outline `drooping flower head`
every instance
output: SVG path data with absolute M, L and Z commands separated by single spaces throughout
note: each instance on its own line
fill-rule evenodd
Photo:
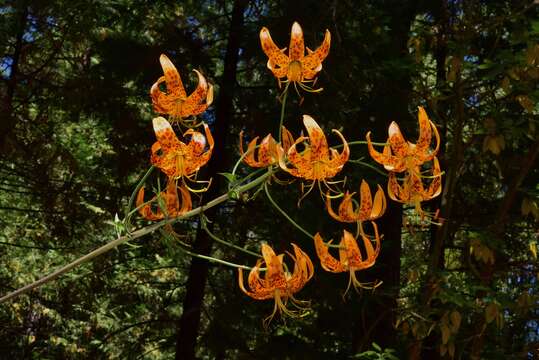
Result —
M 307 193 L 311 190 L 315 182 L 321 182 L 327 185 L 326 180 L 332 178 L 341 171 L 345 163 L 348 161 L 350 153 L 348 144 L 342 134 L 337 130 L 333 130 L 341 139 L 343 143 L 343 149 L 340 153 L 335 149 L 329 147 L 324 133 L 320 127 L 313 118 L 308 115 L 303 115 L 303 121 L 304 125 L 307 130 L 308 137 L 300 136 L 287 151 L 287 159 L 291 166 L 287 165 L 284 155 L 279 157 L 279 164 L 281 168 L 293 176 L 313 181 Z M 304 143 L 304 148 L 303 152 L 298 152 L 297 147 L 300 143 Z M 309 144 L 304 142 L 309 139 Z
M 304 302 L 295 299 L 294 294 L 301 290 L 304 286 L 311 278 L 314 272 L 314 267 L 308 255 L 304 252 L 296 245 L 292 243 L 294 251 L 294 255 L 288 254 L 294 261 L 294 268 L 291 274 L 283 263 L 285 254 L 276 255 L 273 249 L 268 244 L 262 244 L 262 259 L 258 260 L 256 264 L 249 273 L 248 280 L 249 291 L 245 288 L 243 278 L 243 272 L 240 267 L 238 280 L 240 289 L 247 295 L 256 300 L 261 300 L 274 299 L 275 303 L 273 313 L 264 320 L 265 324 L 269 323 L 273 317 L 277 312 L 291 316 L 297 316 L 305 309 Z M 289 299 L 298 310 L 290 310 L 286 306 Z M 265 275 L 261 277 L 260 273 L 262 267 L 266 268 Z
M 323 269 L 329 272 L 338 273 L 348 271 L 350 275 L 349 282 L 345 294 L 349 289 L 352 284 L 356 288 L 376 288 L 381 283 L 369 284 L 361 283 L 356 277 L 355 272 L 369 268 L 373 266 L 380 251 L 381 246 L 377 226 L 373 221 L 372 223 L 375 234 L 374 238 L 375 242 L 374 248 L 371 241 L 365 234 L 361 234 L 365 251 L 365 257 L 363 257 L 356 240 L 350 232 L 344 230 L 343 235 L 339 244 L 339 261 L 329 253 L 329 246 L 325 243 L 318 232 L 314 238 L 316 251 Z
M 181 195 L 181 203 L 178 194 L 178 186 L 176 180 L 168 179 L 166 190 L 162 192 L 157 196 L 153 197 L 150 201 L 144 203 L 144 196 L 145 192 L 143 187 L 138 191 L 136 203 L 138 210 L 142 217 L 154 221 L 166 218 L 173 218 L 181 215 L 192 209 L 192 203 L 190 194 L 186 186 L 182 184 L 179 188 Z M 153 210 L 154 206 L 157 210 Z
M 418 214 L 423 218 L 425 217 L 425 213 L 421 207 L 421 202 L 430 200 L 440 195 L 442 189 L 441 178 L 442 174 L 438 160 L 435 156 L 433 160 L 432 172 L 431 181 L 428 190 L 424 188 L 422 176 L 418 175 L 419 170 L 407 173 L 403 181 L 403 185 L 400 184 L 394 172 L 389 172 L 388 189 L 388 196 L 393 200 L 402 203 L 414 205 Z
M 322 68 L 322 63 L 329 53 L 331 38 L 330 30 L 326 30 L 323 42 L 314 52 L 307 47 L 307 55 L 305 55 L 305 49 L 303 33 L 301 26 L 295 21 L 292 26 L 290 43 L 287 56 L 285 53 L 286 48 L 280 49 L 273 41 L 267 28 L 263 27 L 260 32 L 260 39 L 263 51 L 268 57 L 267 67 L 271 70 L 275 77 L 280 81 L 285 78 L 287 82 L 292 82 L 303 87 L 305 82 L 312 82 L 316 75 Z
M 160 61 L 164 74 L 153 85 L 150 91 L 155 112 L 162 114 L 167 114 L 171 116 L 171 120 L 181 120 L 190 116 L 200 114 L 206 110 L 213 100 L 213 86 L 208 84 L 206 80 L 202 74 L 196 70 L 194 70 L 198 77 L 198 85 L 194 92 L 188 96 L 183 85 L 181 78 L 176 68 L 166 55 L 162 54 L 160 57 Z M 166 83 L 166 92 L 161 90 L 160 85 Z
M 370 132 L 367 133 L 366 137 L 368 144 L 369 153 L 374 160 L 384 166 L 386 170 L 396 172 L 413 171 L 419 166 L 428 161 L 432 160 L 439 150 L 440 140 L 439 134 L 434 124 L 428 117 L 424 109 L 419 107 L 418 117 L 419 127 L 419 135 L 417 143 L 414 144 L 405 140 L 396 122 L 392 122 L 389 127 L 388 134 L 389 135 L 388 142 L 390 144 L 384 146 L 383 153 L 377 152 L 374 148 L 370 138 Z M 430 151 L 430 145 L 433 132 L 436 139 L 436 145 L 434 150 Z
M 278 144 L 270 133 L 266 137 L 265 136 L 257 148 L 257 142 L 260 137 L 255 137 L 250 141 L 246 152 L 244 152 L 243 145 L 243 130 L 240 134 L 240 152 L 244 159 L 243 161 L 250 166 L 256 168 L 268 167 L 269 166 L 277 163 L 282 150 L 287 151 L 293 143 L 293 138 L 289 131 L 283 127 L 282 130 L 283 145 Z
M 379 184 L 377 187 L 377 191 L 373 201 L 371 191 L 366 181 L 362 180 L 360 187 L 360 199 L 359 206 L 354 210 L 353 196 L 355 193 L 346 192 L 342 201 L 338 209 L 338 215 L 333 210 L 331 204 L 331 196 L 326 196 L 326 204 L 329 214 L 335 219 L 342 222 L 360 222 L 369 220 L 371 221 L 380 217 L 384 214 L 386 207 L 386 199 L 383 191 Z
M 183 177 L 190 178 L 204 165 L 208 162 L 211 156 L 214 145 L 214 141 L 208 126 L 204 123 L 205 136 L 199 132 L 189 129 L 183 135 L 184 138 L 191 138 L 188 143 L 181 142 L 177 137 L 168 121 L 161 117 L 153 118 L 153 126 L 157 141 L 152 146 L 151 163 L 163 171 L 169 178 L 178 179 Z M 206 140 L 208 144 L 208 148 L 206 150 Z

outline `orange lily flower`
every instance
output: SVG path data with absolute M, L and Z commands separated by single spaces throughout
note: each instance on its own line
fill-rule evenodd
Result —
M 166 55 L 162 54 L 160 57 L 160 61 L 164 74 L 152 86 L 150 91 L 155 112 L 163 114 L 167 114 L 171 115 L 172 119 L 181 119 L 204 112 L 213 100 L 213 86 L 208 84 L 202 74 L 196 70 L 194 70 L 198 77 L 198 85 L 195 91 L 191 95 L 187 95 L 180 76 L 176 68 Z M 161 83 L 166 83 L 166 93 L 160 90 Z
M 267 67 L 271 70 L 280 83 L 281 79 L 286 77 L 286 81 L 301 84 L 307 82 L 315 77 L 318 72 L 322 69 L 322 61 L 327 57 L 330 48 L 331 36 L 329 30 L 326 30 L 323 42 L 314 52 L 307 47 L 308 54 L 305 56 L 305 50 L 303 32 L 301 26 L 295 21 L 292 26 L 288 56 L 284 53 L 287 48 L 279 49 L 273 41 L 267 28 L 263 27 L 260 32 L 260 39 L 262 48 L 264 52 L 268 57 Z
M 162 170 L 167 176 L 176 179 L 183 177 L 191 178 L 189 177 L 197 172 L 201 166 L 205 165 L 210 159 L 214 145 L 214 141 L 208 126 L 203 124 L 206 136 L 191 129 L 187 130 L 183 135 L 185 137 L 190 136 L 189 144 L 179 141 L 169 122 L 161 117 L 153 118 L 153 126 L 157 141 L 152 146 L 152 150 L 151 163 Z M 209 147 L 205 152 L 206 143 L 206 139 L 208 143 Z
M 388 195 L 392 200 L 403 203 L 415 205 L 416 210 L 423 219 L 425 216 L 424 212 L 421 208 L 421 202 L 430 200 L 436 197 L 440 194 L 442 189 L 441 178 L 442 174 L 438 160 L 435 156 L 433 160 L 432 176 L 432 180 L 427 190 L 424 188 L 421 175 L 418 175 L 419 169 L 416 170 L 407 174 L 403 181 L 403 186 L 400 185 L 394 172 L 389 172 L 388 189 Z
M 258 148 L 256 153 L 257 143 L 259 137 L 255 137 L 248 145 L 246 156 L 243 147 L 243 130 L 240 134 L 240 152 L 242 156 L 245 156 L 243 161 L 252 167 L 257 168 L 267 167 L 278 162 L 280 152 L 278 148 L 284 148 L 284 151 L 287 151 L 293 143 L 293 138 L 289 131 L 284 127 L 282 127 L 283 147 L 275 141 L 271 134 L 264 137 Z
M 335 219 L 342 222 L 360 222 L 368 220 L 374 220 L 380 217 L 384 214 L 386 207 L 386 199 L 383 191 L 380 185 L 376 185 L 378 189 L 374 198 L 374 204 L 373 201 L 371 191 L 366 181 L 362 180 L 360 187 L 360 203 L 358 208 L 354 209 L 352 197 L 355 193 L 350 194 L 347 190 L 338 210 L 338 215 L 333 210 L 331 204 L 331 198 L 328 194 L 326 198 L 326 204 L 329 214 Z
M 375 233 L 375 246 L 373 247 L 371 241 L 366 235 L 362 234 L 363 243 L 367 257 L 363 258 L 356 240 L 350 232 L 343 230 L 343 236 L 339 244 L 339 261 L 329 253 L 329 247 L 324 242 L 319 233 L 314 236 L 316 251 L 321 263 L 322 268 L 329 272 L 337 273 L 349 271 L 350 275 L 349 282 L 345 294 L 349 289 L 351 284 L 356 288 L 376 288 L 380 283 L 369 286 L 360 282 L 356 277 L 355 272 L 372 267 L 375 263 L 376 259 L 380 252 L 381 245 L 377 225 L 372 221 Z
M 389 137 L 388 141 L 389 145 L 384 146 L 383 153 L 376 151 L 371 142 L 369 131 L 366 136 L 368 144 L 368 149 L 371 156 L 375 161 L 383 165 L 387 171 L 402 172 L 406 170 L 413 170 L 425 162 L 433 159 L 439 150 L 440 140 L 439 134 L 435 125 L 428 117 L 423 107 L 419 107 L 418 117 L 419 127 L 419 135 L 417 143 L 414 144 L 405 140 L 396 122 L 391 123 L 388 131 Z M 436 139 L 436 146 L 434 150 L 429 151 L 433 131 Z
M 259 259 L 250 272 L 248 278 L 248 283 L 250 290 L 247 290 L 244 285 L 242 269 L 240 267 L 238 280 L 240 289 L 247 295 L 256 300 L 261 300 L 274 299 L 275 303 L 273 313 L 263 321 L 267 324 L 277 312 L 292 316 L 298 315 L 298 311 L 286 309 L 289 298 L 299 310 L 303 310 L 302 302 L 295 299 L 293 295 L 302 289 L 306 283 L 310 280 L 314 272 L 314 267 L 308 255 L 304 252 L 296 245 L 292 243 L 294 251 L 294 256 L 289 253 L 288 254 L 294 261 L 294 269 L 291 274 L 283 263 L 284 254 L 276 255 L 273 249 L 268 244 L 262 244 L 261 250 L 263 259 Z M 266 271 L 265 276 L 261 278 L 260 273 L 262 265 L 265 265 Z
M 334 149 L 329 147 L 325 136 L 322 130 L 313 118 L 307 115 L 303 115 L 303 122 L 309 136 L 300 136 L 288 150 L 287 155 L 288 160 L 293 167 L 289 168 L 286 164 L 284 156 L 279 156 L 279 163 L 281 168 L 293 176 L 315 181 L 319 180 L 323 181 L 334 176 L 341 171 L 345 163 L 348 161 L 350 152 L 348 144 L 342 134 L 337 130 L 333 130 L 341 139 L 343 143 L 343 149 L 341 153 Z M 303 142 L 309 138 L 309 145 L 305 144 L 305 149 L 299 154 L 296 146 Z
M 178 189 L 177 183 L 173 180 L 169 180 L 167 184 L 167 189 L 144 204 L 144 186 L 138 191 L 136 204 L 142 217 L 153 221 L 162 219 L 166 217 L 173 218 L 171 217 L 176 217 L 192 209 L 192 204 L 190 194 L 184 184 L 179 188 L 180 190 L 182 200 L 180 205 L 177 189 Z M 158 197 L 163 201 L 163 210 L 159 205 L 156 211 L 153 210 L 151 203 L 158 199 Z

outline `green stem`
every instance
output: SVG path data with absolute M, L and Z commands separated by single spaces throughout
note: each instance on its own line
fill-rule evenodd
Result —
M 237 170 L 237 169 L 246 156 L 251 152 L 247 150 L 247 151 L 244 152 L 237 161 L 233 168 L 232 173 L 234 176 Z M 257 144 L 253 150 L 253 151 L 259 147 L 260 147 L 261 144 Z
M 238 185 L 241 184 L 252 177 L 257 175 L 264 171 L 267 171 L 267 168 L 260 168 L 241 179 L 236 182 Z
M 389 175 L 376 167 L 368 163 L 364 162 L 360 160 L 349 160 L 348 163 L 357 164 L 370 168 L 380 174 L 386 177 Z
M 284 117 L 286 104 L 288 92 L 288 88 L 290 83 L 287 83 L 283 92 L 282 103 L 280 117 L 280 121 L 279 125 L 278 134 L 279 143 L 282 144 L 282 129 L 284 121 Z
M 138 183 L 130 197 L 127 208 L 125 212 L 125 218 L 127 218 L 132 208 L 135 201 L 135 199 L 141 187 L 142 187 L 146 180 L 156 167 L 152 165 L 147 171 Z
M 307 231 L 291 218 L 284 210 L 280 208 L 270 195 L 267 182 L 264 185 L 264 189 L 267 197 L 270 202 L 286 219 L 298 229 L 301 231 L 310 238 L 312 239 L 315 237 Z
M 55 271 L 41 278 L 34 282 L 16 290 L 0 298 L 0 303 L 2 303 L 39 287 L 46 283 L 56 279 L 65 273 L 119 246 L 127 241 L 136 239 L 151 233 L 161 228 L 166 225 L 175 223 L 202 213 L 206 209 L 216 206 L 228 200 L 230 196 L 226 193 L 208 202 L 206 205 L 200 206 L 175 218 L 166 219 L 133 232 L 127 235 L 118 238 L 100 247 Z M 241 193 L 256 187 L 265 181 L 272 173 L 268 172 L 257 178 L 251 182 L 237 188 L 237 192 Z
M 231 247 L 248 254 L 252 255 L 256 257 L 260 257 L 260 254 L 251 251 L 243 248 L 239 246 L 228 242 L 218 237 L 209 230 L 206 224 L 206 220 L 203 218 L 201 218 L 201 225 L 203 230 L 215 241 L 227 246 Z
M 368 144 L 368 142 L 366 141 L 358 141 L 360 140 L 356 141 L 348 142 L 348 145 L 355 145 Z M 375 142 L 371 142 L 372 145 L 383 146 L 389 145 L 389 143 L 383 143 Z M 340 145 L 338 146 L 334 146 L 337 147 L 341 147 L 344 145 Z
M 183 248 L 181 248 L 181 250 L 191 256 L 203 259 L 208 261 L 217 263 L 225 265 L 236 268 L 239 268 L 247 270 L 252 270 L 252 267 L 247 266 L 233 263 L 227 261 L 196 253 L 195 253 Z
M 217 263 L 236 268 L 239 268 L 247 270 L 251 270 L 252 268 L 248 266 L 244 265 L 237 264 L 220 259 L 196 253 L 186 249 L 186 248 L 180 246 L 179 249 L 189 255 L 195 257 L 203 259 L 208 261 Z M 162 235 L 170 238 L 170 235 L 165 233 L 166 232 L 162 231 Z M 259 257 L 259 255 L 256 256 Z

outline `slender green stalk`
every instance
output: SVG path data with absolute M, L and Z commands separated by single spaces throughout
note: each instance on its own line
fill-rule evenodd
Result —
M 233 168 L 232 173 L 234 176 L 236 173 L 237 169 L 241 163 L 244 159 L 250 152 L 247 150 L 242 154 L 235 164 Z M 257 144 L 253 150 L 253 151 L 259 147 L 260 147 L 261 144 Z
M 200 206 L 175 218 L 167 219 L 161 221 L 120 237 L 104 245 L 85 255 L 28 285 L 18 289 L 0 298 L 0 304 L 6 301 L 28 292 L 41 286 L 46 283 L 56 279 L 67 272 L 109 251 L 130 240 L 136 239 L 151 233 L 161 228 L 166 225 L 175 223 L 181 220 L 189 218 L 200 214 L 205 210 L 221 204 L 229 199 L 229 194 L 224 194 L 206 203 L 206 205 Z M 263 183 L 271 174 L 270 170 L 248 184 L 238 187 L 236 191 L 240 193 L 247 191 Z
M 260 257 L 260 254 L 251 251 L 243 248 L 239 246 L 228 242 L 218 237 L 209 230 L 206 224 L 206 220 L 203 218 L 201 218 L 201 226 L 204 231 L 214 240 L 217 242 L 227 246 L 231 247 L 248 254 L 252 255 L 256 257 Z
M 279 143 L 282 144 L 282 129 L 284 121 L 284 117 L 288 92 L 288 88 L 290 83 L 287 83 L 283 92 L 282 99 L 281 111 L 280 116 L 280 121 L 279 125 L 278 134 Z
M 251 270 L 252 268 L 248 266 L 244 265 L 237 264 L 220 259 L 196 253 L 185 248 L 180 246 L 179 249 L 189 255 L 195 257 L 203 259 L 208 261 L 217 263 L 236 268 L 246 269 L 247 270 Z M 170 234 L 167 234 L 163 231 L 161 231 L 162 235 L 169 238 L 171 237 Z M 259 255 L 256 256 L 259 257 Z
M 252 270 L 252 267 L 247 266 L 233 263 L 227 261 L 196 253 L 195 253 L 183 248 L 180 250 L 191 256 L 203 259 L 208 261 L 217 263 L 236 268 L 239 268 L 247 270 Z
M 270 195 L 267 183 L 264 184 L 264 189 L 267 197 L 270 202 L 286 219 L 298 229 L 301 231 L 310 238 L 312 239 L 315 237 L 302 227 L 289 216 L 284 210 L 280 208 Z
M 239 185 L 250 179 L 250 178 L 260 174 L 262 172 L 267 171 L 267 169 L 265 168 L 260 168 L 247 175 L 239 180 L 236 181 L 236 184 Z
M 370 168 L 380 174 L 386 177 L 389 175 L 387 173 L 368 163 L 364 162 L 360 160 L 349 160 L 348 162 L 353 164 L 357 164 Z
M 135 199 L 141 187 L 142 187 L 146 180 L 156 167 L 152 165 L 137 184 L 133 192 L 130 197 L 125 213 L 125 218 L 127 218 L 132 208 L 135 201 Z
M 357 140 L 359 141 L 354 141 L 348 142 L 348 145 L 355 145 L 368 144 L 368 142 L 367 141 L 363 141 Z M 389 143 L 371 142 L 371 144 L 379 146 L 384 146 L 389 145 Z M 337 147 L 341 147 L 344 145 L 340 145 L 338 146 L 334 146 Z

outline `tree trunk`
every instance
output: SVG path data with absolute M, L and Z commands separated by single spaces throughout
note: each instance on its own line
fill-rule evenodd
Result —
M 216 110 L 216 119 L 213 131 L 215 142 L 215 146 L 212 157 L 208 165 L 207 175 L 214 180 L 206 198 L 211 199 L 219 195 L 221 181 L 218 173 L 226 171 L 225 154 L 226 136 L 232 111 L 233 101 L 233 96 L 236 80 L 237 65 L 239 54 L 240 40 L 244 19 L 244 11 L 248 3 L 248 0 L 235 0 L 234 3 L 224 63 L 224 73 L 221 80 L 219 98 Z M 186 293 L 183 305 L 183 312 L 177 326 L 176 351 L 176 359 L 188 360 L 195 359 L 197 340 L 200 324 L 201 310 L 208 273 L 208 261 L 193 257 L 186 286 Z M 209 255 L 212 248 L 212 241 L 204 230 L 198 228 L 193 250 L 200 254 Z M 216 212 L 207 211 L 209 215 Z

